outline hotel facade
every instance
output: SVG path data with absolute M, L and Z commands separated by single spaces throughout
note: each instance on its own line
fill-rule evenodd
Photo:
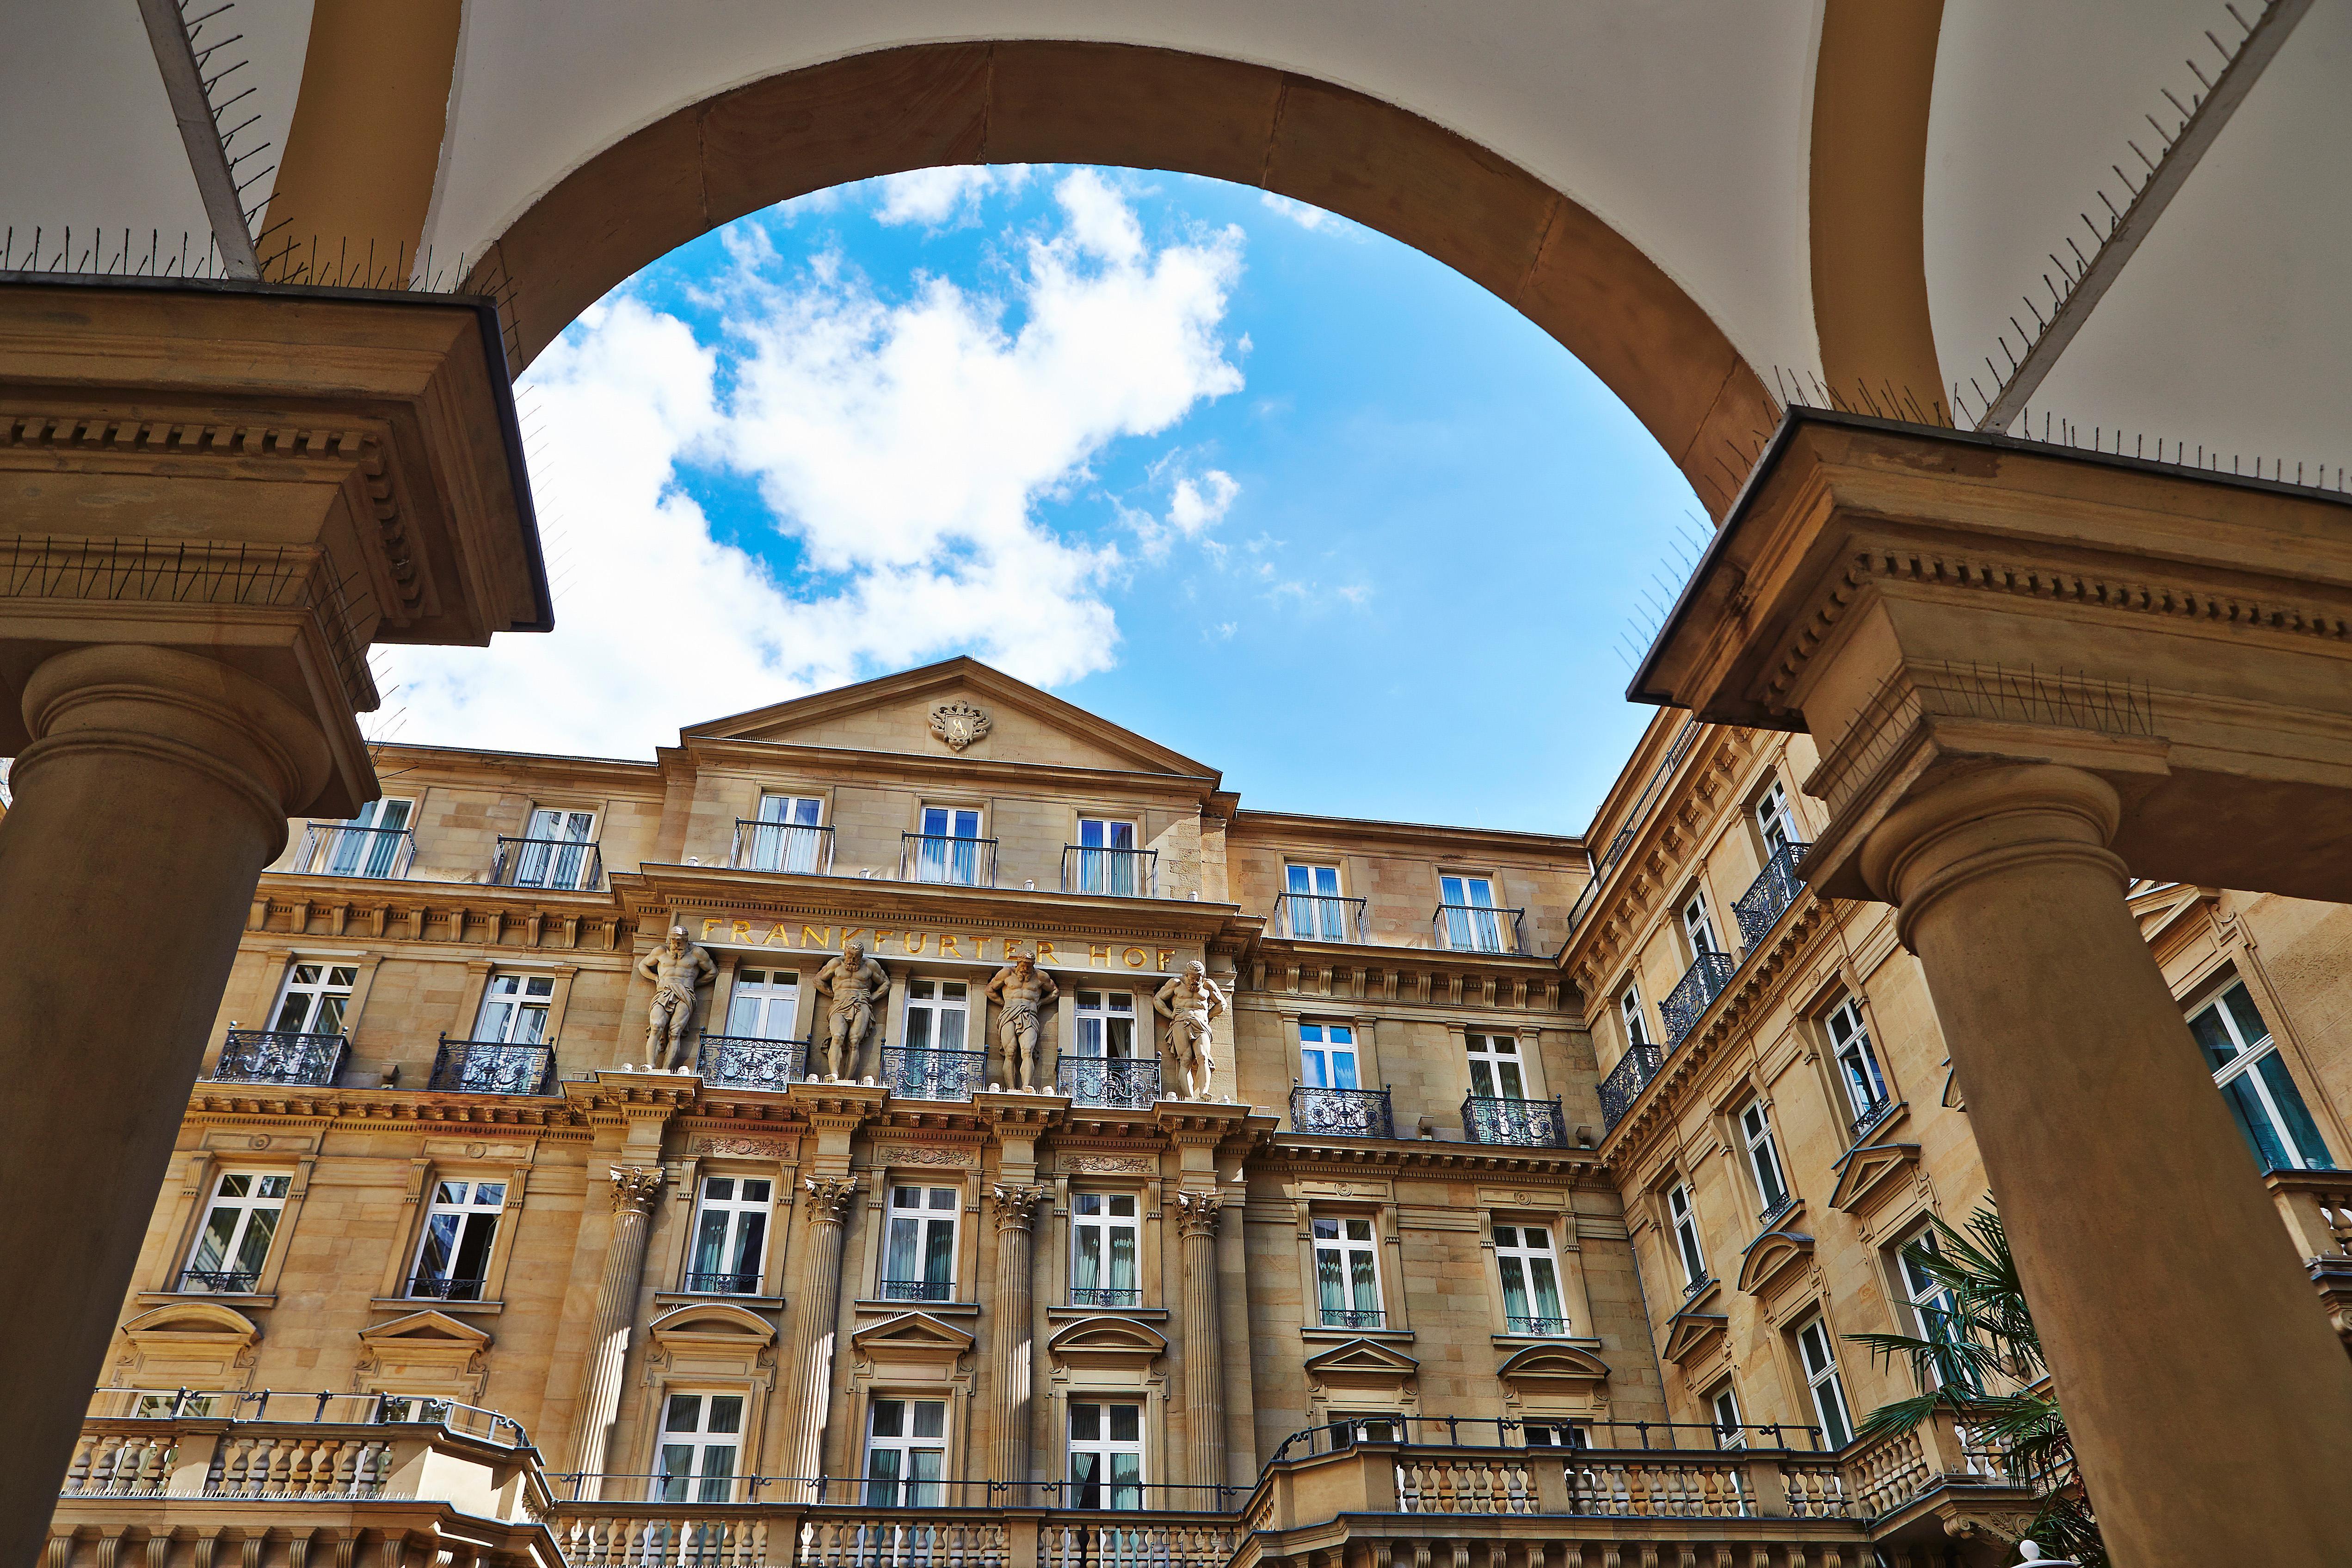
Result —
M 1917 1385 L 1847 1336 L 1928 1330 L 1936 1291 L 1905 1261 L 1936 1218 L 1958 1225 L 1990 1197 L 1924 980 L 1886 904 L 1820 896 L 1795 872 L 1818 827 L 1810 739 L 1661 716 L 1581 838 L 1255 811 L 1202 764 L 964 659 L 688 728 L 648 762 L 383 747 L 383 797 L 346 821 L 299 821 L 253 900 L 229 986 L 50 1534 L 47 1568 L 451 1563 L 819 1564 L 1114 1561 L 1521 1567 L 2005 1563 L 2036 1505 L 2032 1480 L 1948 1420 L 1861 1441 L 1860 1420 Z M 2200 886 L 2136 884 L 2131 905 L 2338 1334 L 2351 1335 L 2352 916 L 2341 907 Z M 1185 1092 L 1186 1017 L 1207 1019 L 1206 1095 Z

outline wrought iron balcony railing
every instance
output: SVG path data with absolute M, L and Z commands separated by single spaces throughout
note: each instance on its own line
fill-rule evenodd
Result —
M 984 1081 L 986 1052 L 896 1048 L 882 1051 L 882 1083 L 890 1096 L 933 1101 L 969 1101 Z
M 953 1300 L 953 1286 L 951 1281 L 940 1281 L 885 1279 L 880 1285 L 880 1299 L 889 1301 L 947 1301 Z
M 1870 1103 L 1857 1114 L 1851 1124 L 1853 1142 L 1857 1143 L 1888 1116 L 1892 1108 L 1891 1100 L 1878 1100 Z
M 1480 905 L 1441 904 L 1432 916 L 1432 930 L 1436 946 L 1446 950 L 1515 955 L 1526 952 L 1522 938 L 1523 910 Z
M 1686 1299 L 1695 1298 L 1715 1282 L 1711 1274 L 1702 1273 L 1697 1277 L 1687 1281 L 1684 1289 L 1684 1294 Z
M 760 1293 L 761 1276 L 757 1272 L 705 1272 L 698 1271 L 686 1274 L 683 1289 L 688 1293 L 709 1294 L 753 1295 Z
M 552 1046 L 452 1039 L 442 1035 L 428 1088 L 433 1091 L 515 1095 L 551 1093 L 555 1076 L 555 1060 Z
M 730 868 L 811 874 L 830 874 L 833 862 L 834 834 L 833 827 L 737 819 L 730 857 Z
M 1062 890 L 1066 892 L 1122 897 L 1156 897 L 1156 851 L 1066 845 L 1062 866 Z
M 808 1041 L 705 1034 L 699 1042 L 696 1070 L 707 1084 L 735 1088 L 782 1091 L 804 1075 Z
M 1561 1099 L 1537 1100 L 1475 1095 L 1466 1096 L 1462 1106 L 1463 1124 L 1466 1137 L 1475 1143 L 1537 1147 L 1565 1147 L 1568 1142 Z
M 1738 972 L 1738 962 L 1732 955 L 1716 949 L 1699 953 L 1683 977 L 1660 1003 L 1661 1020 L 1667 1035 L 1666 1049 L 1671 1051 L 1692 1031 L 1716 998 L 1721 994 Z
M 332 1086 L 348 1056 L 348 1043 L 345 1035 L 234 1030 L 228 1031 L 212 1076 L 215 1082 L 268 1083 L 290 1085 Z
M 481 1278 L 438 1277 L 418 1274 L 410 1279 L 407 1295 L 413 1298 L 460 1301 L 481 1301 L 486 1281 Z
M 1771 1203 L 1759 1212 L 1759 1235 L 1762 1231 L 1770 1229 L 1775 1223 L 1793 1207 L 1796 1202 L 1793 1193 L 1783 1193 L 1777 1201 Z
M 1605 1134 L 1628 1113 L 1647 1083 L 1654 1078 L 1662 1067 L 1664 1053 L 1658 1046 L 1643 1043 L 1631 1048 L 1601 1080 L 1598 1091 Z
M 289 870 L 295 874 L 347 876 L 381 879 L 400 879 L 405 876 L 415 856 L 415 834 L 406 829 L 359 828 L 339 823 L 310 821 Z
M 1273 913 L 1274 936 L 1296 940 L 1364 945 L 1369 941 L 1366 933 L 1366 899 L 1286 894 L 1277 896 Z
M 900 881 L 990 888 L 995 886 L 997 843 L 995 839 L 965 838 L 903 832 Z
M 499 836 L 490 879 L 493 885 L 562 891 L 594 891 L 600 886 L 603 873 L 600 845 L 597 841 Z
M 186 1269 L 179 1276 L 178 1291 L 183 1293 L 252 1293 L 257 1286 L 259 1271 L 245 1270 L 205 1270 Z
M 1393 1137 L 1390 1090 L 1296 1087 L 1291 1092 L 1291 1122 L 1295 1133 L 1384 1139 Z
M 1507 1314 L 1507 1332 L 1513 1333 L 1558 1337 L 1568 1337 L 1570 1332 L 1570 1320 L 1565 1316 Z
M 1801 842 L 1788 842 L 1775 852 L 1746 892 L 1733 904 L 1743 944 L 1751 950 L 1759 946 L 1804 886 L 1794 869 L 1810 846 Z
M 1380 1329 L 1385 1327 L 1385 1312 L 1378 1309 L 1346 1309 L 1326 1305 L 1319 1309 L 1320 1326 L 1359 1329 Z
M 1069 1291 L 1069 1304 L 1073 1306 L 1115 1308 L 1135 1308 L 1140 1306 L 1140 1289 L 1132 1287 L 1072 1287 Z
M 1077 1105 L 1147 1111 L 1161 1093 L 1161 1063 L 1157 1058 L 1129 1060 L 1063 1056 L 1056 1068 L 1056 1089 Z

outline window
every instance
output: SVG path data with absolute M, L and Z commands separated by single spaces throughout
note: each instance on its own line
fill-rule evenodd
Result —
M 2242 1132 L 2265 1170 L 2335 1168 L 2321 1134 L 2244 983 L 2235 981 L 2211 1004 L 2189 1017 L 2189 1026 Z
M 1347 904 L 1342 900 L 1340 873 L 1336 865 L 1289 863 L 1285 867 L 1286 934 L 1294 939 L 1346 942 L 1351 938 L 1347 927 Z
M 796 971 L 747 968 L 739 970 L 730 995 L 725 1033 L 737 1038 L 780 1040 L 795 1039 L 798 1016 L 798 976 Z
M 331 826 L 322 825 L 299 871 L 341 876 L 391 878 L 404 873 L 410 846 L 406 832 L 414 817 L 414 800 L 384 798 L 365 805 L 353 818 Z
M 1078 821 L 1076 890 L 1120 896 L 1135 896 L 1149 892 L 1142 873 L 1143 859 L 1138 852 L 1139 835 L 1137 824 L 1129 821 L 1081 817 Z
M 1073 1508 L 1139 1510 L 1142 1505 L 1142 1448 L 1140 1404 L 1071 1401 L 1069 1407 L 1069 1474 Z
M 1076 1001 L 1076 1052 L 1082 1059 L 1134 1060 L 1136 1006 L 1133 993 L 1102 991 L 1078 990 Z
M 1530 1421 L 1524 1424 L 1522 1429 L 1525 1445 L 1530 1448 L 1581 1448 L 1590 1446 L 1585 1429 L 1571 1423 L 1558 1421 Z M 1514 1492 L 1515 1497 L 1524 1495 Z
M 1620 997 L 1621 1014 L 1625 1027 L 1629 1049 L 1648 1043 L 1642 1000 L 1637 986 L 1629 984 Z
M 1560 1303 L 1555 1252 L 1548 1226 L 1496 1224 L 1492 1229 L 1505 1302 L 1507 1333 L 1566 1336 L 1570 1324 Z
M 543 1044 L 551 1005 L 554 982 L 552 977 L 499 973 L 488 977 L 473 1037 L 476 1040 L 522 1045 Z
M 668 1501 L 732 1502 L 744 1402 L 740 1395 L 671 1393 L 666 1402 L 655 1500 Z
M 1304 1022 L 1300 1023 L 1301 1061 L 1304 1083 L 1308 1087 L 1353 1090 L 1360 1086 L 1358 1059 L 1351 1025 Z
M 1733 1384 L 1727 1379 L 1709 1396 L 1708 1400 L 1718 1447 L 1724 1448 L 1745 1448 L 1745 1433 Z
M 1816 1315 L 1797 1330 L 1798 1349 L 1826 1448 L 1841 1448 L 1852 1438 L 1852 1425 L 1835 1362 L 1832 1341 L 1823 1320 Z
M 886 1300 L 946 1301 L 953 1299 L 956 1229 L 961 1200 L 959 1188 L 901 1186 L 891 1188 L 883 1295 Z
M 1778 778 L 1769 782 L 1754 805 L 1754 815 L 1762 838 L 1768 861 L 1787 850 L 1796 840 L 1795 825 L 1788 808 L 1785 790 Z
M 751 869 L 813 874 L 825 870 L 824 834 L 821 830 L 824 802 L 820 798 L 765 793 L 760 797 L 757 823 L 751 827 L 745 864 Z
M 923 810 L 913 881 L 973 886 L 982 883 L 983 859 L 981 840 L 982 815 L 978 808 L 926 807 Z
M 578 891 L 592 886 L 595 880 L 594 832 L 595 812 L 549 808 L 532 811 L 524 841 L 517 846 L 512 886 Z
M 334 1035 L 345 1032 L 346 1012 L 358 972 L 356 966 L 337 966 L 299 961 L 291 964 L 270 1028 L 274 1032 Z
M 1930 1273 L 1925 1264 L 1937 1257 L 1940 1249 L 1933 1228 L 1920 1230 L 1897 1249 L 1897 1265 L 1906 1297 L 1915 1320 L 1917 1337 L 1947 1343 L 1959 1331 L 1957 1302 L 1950 1290 Z M 1940 1376 L 1931 1363 L 1927 1369 L 1927 1385 L 1922 1392 L 1930 1392 L 1940 1384 Z
M 1311 1224 L 1322 1327 L 1378 1328 L 1384 1326 L 1384 1313 L 1381 1306 L 1372 1221 L 1360 1218 L 1316 1218 Z
M 1445 945 L 1449 949 L 1497 953 L 1507 951 L 1502 916 L 1496 911 L 1491 879 L 1483 876 L 1441 875 L 1441 884 Z
M 1517 1039 L 1513 1036 L 1474 1033 L 1465 1034 L 1473 1095 L 1516 1100 L 1526 1098 Z
M 411 1296 L 461 1301 L 482 1300 L 489 1258 L 504 1198 L 505 1182 L 446 1180 L 436 1183 L 409 1291 Z
M 708 1176 L 702 1181 L 691 1266 L 685 1283 L 688 1291 L 737 1294 L 758 1294 L 762 1281 L 764 1246 L 771 1207 L 772 1182 L 764 1178 Z
M 1747 1151 L 1748 1164 L 1762 1207 L 1759 1218 L 1768 1221 L 1789 1205 L 1790 1198 L 1777 1154 L 1777 1149 L 1766 1108 L 1760 1100 L 1751 1100 L 1739 1113 L 1738 1123 Z
M 1839 1075 L 1853 1119 L 1853 1134 L 1857 1139 L 1885 1116 L 1888 1099 L 1884 1079 L 1856 998 L 1849 997 L 1828 1015 L 1827 1020 Z
M 1694 891 L 1682 907 L 1682 922 L 1695 962 L 1699 956 L 1721 951 L 1703 891 Z
M 179 1279 L 179 1291 L 242 1293 L 256 1291 L 291 1181 L 288 1175 L 224 1174 L 217 1182 L 207 1216 Z
M 1134 1307 L 1141 1305 L 1137 1270 L 1138 1249 L 1138 1200 L 1133 1195 L 1079 1193 L 1071 1195 L 1073 1247 L 1070 1304 L 1077 1306 Z
M 1668 1193 L 1668 1207 L 1675 1248 L 1685 1280 L 1685 1293 L 1694 1293 L 1708 1281 L 1709 1277 L 1701 1247 L 1695 1212 L 1687 1186 L 1678 1182 Z
M 871 1400 L 866 1469 L 866 1504 L 870 1507 L 938 1507 L 942 1502 L 945 1443 L 945 1401 L 877 1398 Z

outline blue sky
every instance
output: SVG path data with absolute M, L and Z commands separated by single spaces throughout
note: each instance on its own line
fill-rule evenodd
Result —
M 1625 704 L 1624 632 L 1689 548 L 1698 507 L 1685 481 L 1626 410 L 1568 352 L 1483 289 L 1381 235 L 1250 189 L 1181 175 L 1046 168 L 929 171 L 837 189 L 751 215 L 671 253 L 590 310 L 525 375 L 520 395 L 560 622 L 551 638 L 501 637 L 489 653 L 416 650 L 394 656 L 385 724 L 395 738 L 642 757 L 683 724 L 966 652 L 1214 766 L 1253 807 L 1557 831 L 1580 831 L 1650 712 Z

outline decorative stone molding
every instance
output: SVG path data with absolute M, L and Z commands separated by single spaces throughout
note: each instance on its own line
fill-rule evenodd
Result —
M 986 711 L 970 703 L 960 700 L 935 706 L 929 712 L 929 722 L 931 732 L 959 753 L 986 736 L 992 727 L 992 720 Z
M 851 1204 L 860 1186 L 856 1176 L 805 1177 L 802 1186 L 810 1202 L 809 1219 L 839 1225 L 845 1222 Z
M 667 1174 L 660 1166 L 613 1166 L 610 1171 L 615 1213 L 645 1213 L 658 1196 Z
M 973 1168 L 979 1165 L 978 1152 L 971 1148 L 949 1145 L 893 1145 L 877 1147 L 874 1156 L 876 1164 L 885 1166 L 922 1165 Z
M 780 1160 L 791 1157 L 795 1146 L 777 1139 L 724 1138 L 705 1138 L 696 1143 L 695 1153 L 703 1155 L 776 1158 Z
M 1045 1186 L 1013 1186 L 996 1185 L 992 1190 L 997 1228 L 1001 1231 L 1013 1229 L 1025 1230 L 1030 1228 L 1038 1210 L 1051 1196 L 1051 1188 Z
M 1154 1174 L 1158 1168 L 1156 1162 L 1141 1156 L 1073 1155 L 1063 1156 L 1058 1166 L 1063 1172 L 1072 1174 Z
M 1213 1191 L 1187 1191 L 1177 1194 L 1179 1210 L 1178 1220 L 1180 1234 L 1188 1238 L 1197 1235 L 1213 1235 L 1225 1199 L 1222 1194 Z

